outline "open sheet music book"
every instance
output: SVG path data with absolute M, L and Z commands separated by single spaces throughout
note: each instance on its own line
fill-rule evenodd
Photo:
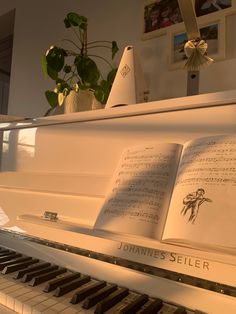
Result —
M 236 215 L 236 136 L 230 135 L 221 135 L 196 139 L 183 145 L 174 143 L 155 143 L 129 148 L 124 151 L 113 175 L 104 203 L 93 228 L 114 233 L 125 234 L 150 238 L 170 243 L 188 246 L 201 249 L 217 249 L 234 251 L 236 247 L 235 227 Z

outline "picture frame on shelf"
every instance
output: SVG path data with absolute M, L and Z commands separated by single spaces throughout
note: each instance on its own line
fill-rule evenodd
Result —
M 143 0 L 141 15 L 142 21 L 141 26 L 142 24 L 142 39 L 148 39 L 159 36 L 166 33 L 169 26 L 183 22 L 178 4 L 178 0 Z
M 209 15 L 209 16 L 218 15 L 228 15 L 236 12 L 236 1 L 234 0 L 195 0 L 195 6 L 196 16 L 199 17 Z
M 214 20 L 212 18 L 209 22 L 209 18 L 201 18 L 201 22 L 199 25 L 200 32 L 201 34 L 201 38 L 207 42 L 208 47 L 207 51 L 207 55 L 215 61 L 221 60 L 225 58 L 225 18 L 226 17 L 222 16 Z M 182 26 L 183 25 L 176 25 L 176 27 L 171 29 L 171 30 L 168 34 L 168 51 L 169 53 L 167 57 L 168 67 L 171 70 L 184 68 L 187 58 L 184 52 L 184 46 L 187 41 L 187 34 Z

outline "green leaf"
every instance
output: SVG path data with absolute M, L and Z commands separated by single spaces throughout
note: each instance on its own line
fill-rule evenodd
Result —
M 58 72 L 53 69 L 49 66 L 47 68 L 48 76 L 54 80 L 56 80 L 58 77 Z
M 53 69 L 48 65 L 47 61 L 46 56 L 43 56 L 42 61 L 42 69 L 45 76 L 48 76 L 54 80 L 56 80 L 58 77 L 58 72 Z
M 78 27 L 84 30 L 87 28 L 87 18 L 83 16 L 78 15 L 77 13 L 72 12 L 67 14 L 67 18 L 64 21 L 65 27 L 68 28 L 72 26 L 80 26 Z
M 58 94 L 52 91 L 48 90 L 45 93 L 46 98 L 51 107 L 56 107 L 58 104 Z
M 66 83 L 63 79 L 59 78 L 56 80 L 56 84 L 61 83 L 62 84 Z
M 99 100 L 102 104 L 106 104 L 108 98 L 111 90 L 112 86 L 117 70 L 118 69 L 114 69 L 110 71 L 107 76 L 107 80 L 103 80 L 100 82 L 100 86 L 99 86 L 96 88 L 94 93 L 97 100 Z
M 112 41 L 112 59 L 113 59 L 115 55 L 118 51 L 119 49 L 116 41 Z
M 109 96 L 112 85 L 111 83 L 105 80 L 102 80 L 99 85 L 94 88 L 94 94 L 97 100 L 101 102 L 102 104 L 106 104 L 108 97 Z
M 116 68 L 114 69 L 113 69 L 108 73 L 107 77 L 107 81 L 111 84 L 113 84 L 116 74 L 118 69 Z
M 94 95 L 95 97 L 100 103 L 105 104 L 105 95 L 104 90 L 100 87 L 99 87 L 94 91 Z
M 66 28 L 70 28 L 71 26 L 70 22 L 69 22 L 68 18 L 65 18 L 64 20 L 64 24 Z
M 64 65 L 64 57 L 68 55 L 64 49 L 54 46 L 50 48 L 46 55 L 46 56 L 47 67 L 49 67 L 53 70 L 59 72 L 61 71 Z
M 94 85 L 99 80 L 100 74 L 100 73 L 95 62 L 90 58 L 89 57 L 77 56 L 75 59 L 75 64 L 77 68 L 78 75 L 79 75 L 81 79 L 84 84 L 89 83 L 90 85 Z
M 109 88 L 110 87 L 110 83 L 106 80 L 102 80 L 100 83 L 100 85 L 104 90 Z
M 86 90 L 91 88 L 91 84 L 78 82 L 79 89 L 84 90 Z

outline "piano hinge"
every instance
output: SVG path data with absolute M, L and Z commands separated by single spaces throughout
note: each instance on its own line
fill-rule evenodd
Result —
M 43 215 L 43 219 L 46 220 L 47 220 L 51 221 L 56 222 L 58 219 L 57 215 L 59 215 L 55 212 L 45 211 Z

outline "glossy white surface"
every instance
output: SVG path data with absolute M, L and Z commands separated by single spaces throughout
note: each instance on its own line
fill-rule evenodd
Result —
M 132 145 L 151 142 L 176 142 L 181 143 L 202 136 L 236 132 L 236 104 L 219 105 L 219 100 L 214 99 L 208 102 L 209 108 L 204 104 L 194 103 L 194 97 L 189 109 L 176 100 L 160 107 L 155 103 L 101 111 L 41 119 L 35 122 L 35 127 L 11 124 L 6 129 L 2 128 L 3 138 L 0 180 L 0 226 L 43 239 L 89 249 L 106 254 L 118 256 L 117 247 L 121 241 L 131 242 L 135 244 L 197 257 L 210 260 L 213 268 L 211 272 L 206 273 L 177 265 L 154 263 L 153 266 L 165 268 L 210 280 L 235 285 L 233 273 L 236 263 L 235 256 L 228 256 L 169 246 L 152 241 L 141 242 L 125 238 L 98 238 L 106 236 L 87 229 L 83 231 L 80 226 L 92 227 L 103 201 L 108 183 L 123 149 Z M 112 265 L 67 253 L 25 242 L 11 241 L 1 236 L 2 242 L 9 246 L 18 247 L 37 255 L 38 251 L 47 258 L 54 260 L 60 259 L 72 268 L 82 267 L 84 272 L 94 274 L 94 269 L 105 278 L 119 269 L 113 280 L 124 284 L 122 277 L 131 275 L 130 288 L 143 285 L 148 294 L 153 290 L 153 285 L 162 285 L 161 289 L 157 287 L 155 294 L 182 304 L 192 307 L 197 297 L 203 303 L 199 309 L 204 311 L 209 304 L 209 313 L 231 313 L 236 304 L 233 298 L 191 287 L 144 275 Z M 60 218 L 66 220 L 66 224 L 43 222 L 42 217 L 45 211 L 57 212 Z M 122 253 L 120 257 L 143 262 L 135 257 Z M 169 110 L 175 106 L 175 111 Z M 228 311 L 223 311 L 224 305 Z

